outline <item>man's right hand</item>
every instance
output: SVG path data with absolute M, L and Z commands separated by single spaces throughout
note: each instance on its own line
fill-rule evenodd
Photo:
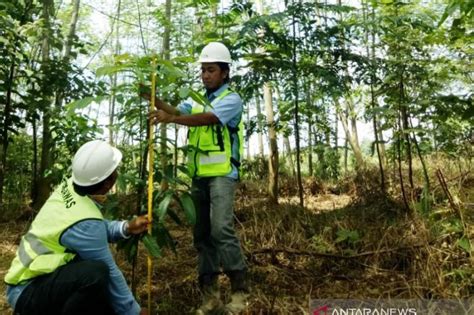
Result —
M 138 315 L 149 315 L 149 312 L 147 308 L 141 308 L 140 314 Z
M 174 107 L 170 105 L 155 95 L 155 108 L 158 110 L 162 110 L 167 113 L 171 115 L 179 116 L 180 112 Z M 138 88 L 139 96 L 141 97 L 150 101 L 151 101 L 151 88 L 141 83 L 140 82 Z

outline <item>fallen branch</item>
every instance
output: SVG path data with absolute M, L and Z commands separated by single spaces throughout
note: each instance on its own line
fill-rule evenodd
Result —
M 464 173 L 462 173 L 454 177 L 447 179 L 445 179 L 446 184 L 447 183 L 457 180 L 461 179 L 462 181 L 466 177 L 471 173 L 471 171 L 467 171 Z M 432 187 L 433 189 L 443 185 L 440 182 Z
M 454 212 L 459 214 L 459 210 L 456 204 L 455 203 L 453 198 L 450 192 L 443 174 L 440 169 L 437 169 L 436 174 L 440 183 L 441 186 L 448 199 L 450 205 Z M 460 215 L 461 219 L 462 221 L 462 215 Z
M 280 253 L 291 255 L 309 256 L 318 257 L 330 258 L 345 259 L 350 259 L 386 253 L 402 250 L 411 249 L 422 247 L 428 244 L 416 244 L 418 245 L 400 247 L 389 249 L 385 249 L 381 250 L 364 252 L 352 255 L 342 255 L 326 253 L 314 252 L 312 251 L 296 250 L 289 248 L 265 248 L 245 253 L 248 256 L 253 256 L 259 254 L 270 254 L 274 255 Z

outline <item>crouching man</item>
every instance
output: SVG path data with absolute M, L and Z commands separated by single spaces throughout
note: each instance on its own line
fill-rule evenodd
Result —
M 104 219 L 100 210 L 100 201 L 114 185 L 117 178 L 117 168 L 122 158 L 121 152 L 104 141 L 95 140 L 86 143 L 76 152 L 72 164 L 72 179 L 64 179 L 43 206 L 32 223 L 28 231 L 22 238 L 15 257 L 5 278 L 8 302 L 18 315 L 94 314 L 139 315 L 149 314 L 147 310 L 140 307 L 132 295 L 122 273 L 117 266 L 109 248 L 109 243 L 144 232 L 147 228 L 148 221 L 144 215 L 131 221 L 108 221 Z

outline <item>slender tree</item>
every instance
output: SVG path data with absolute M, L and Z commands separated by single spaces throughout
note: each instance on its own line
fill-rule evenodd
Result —
M 168 60 L 170 59 L 170 38 L 172 22 L 171 21 L 171 11 L 172 7 L 171 4 L 171 0 L 166 0 L 165 5 L 165 25 L 164 32 L 162 53 L 163 59 Z M 167 134 L 167 124 L 162 123 L 160 126 L 160 162 L 163 173 L 167 169 L 168 163 L 168 157 Z M 161 184 L 162 190 L 167 190 L 169 185 L 167 180 L 163 177 Z
M 50 88 L 46 80 L 48 77 L 50 57 L 50 49 L 51 17 L 53 16 L 54 8 L 54 4 L 53 0 L 42 0 L 43 7 L 41 15 L 44 22 L 44 36 L 42 41 L 41 64 L 40 72 L 44 75 L 41 87 L 42 95 L 45 100 L 45 105 L 42 109 L 43 113 L 42 122 L 43 127 L 42 132 L 41 155 L 40 165 L 37 184 L 37 194 L 36 198 L 33 202 L 33 208 L 39 210 L 51 193 L 51 176 L 48 172 L 52 165 L 53 159 L 52 155 L 54 147 L 51 130 L 51 118 L 53 109 L 51 106 L 51 93 Z
M 258 131 L 257 129 L 258 148 L 259 156 L 263 158 L 264 156 L 263 134 L 263 124 L 262 120 L 263 118 L 260 101 L 260 96 L 256 94 L 255 101 L 257 113 L 257 125 Z
M 114 124 L 115 114 L 116 100 L 117 78 L 118 74 L 114 73 L 112 76 L 111 94 L 109 106 L 109 143 L 112 144 L 114 143 Z M 116 17 L 112 22 L 112 28 L 116 24 L 115 37 L 115 42 L 114 53 L 117 57 L 120 53 L 120 23 L 117 23 L 114 21 L 120 19 L 121 9 L 121 0 L 119 0 L 117 4 Z
M 269 139 L 269 157 L 268 161 L 269 165 L 269 183 L 268 190 L 271 202 L 278 203 L 278 159 L 278 151 L 277 134 L 275 126 L 274 115 L 272 92 L 272 87 L 270 82 L 266 82 L 263 87 L 264 95 L 265 110 L 267 118 L 267 124 Z M 257 12 L 260 16 L 264 14 L 264 9 L 263 0 L 256 0 Z
M 362 6 L 364 23 L 365 27 L 364 38 L 365 36 L 366 53 L 367 57 L 370 61 L 370 106 L 373 112 L 372 117 L 373 126 L 375 141 L 375 146 L 377 154 L 380 174 L 380 187 L 382 192 L 385 192 L 385 181 L 384 160 L 384 156 L 382 156 L 382 146 L 381 139 L 379 139 L 380 132 L 378 128 L 378 123 L 377 114 L 375 110 L 377 106 L 376 103 L 376 98 L 374 89 L 375 81 L 375 35 L 373 23 L 374 23 L 372 15 L 372 21 L 368 22 L 368 5 L 366 1 L 363 1 Z M 369 51 L 369 24 L 372 29 L 372 41 L 371 49 L 372 55 Z

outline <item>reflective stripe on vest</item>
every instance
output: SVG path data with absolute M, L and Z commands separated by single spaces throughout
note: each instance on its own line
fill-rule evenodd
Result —
M 37 256 L 42 255 L 54 253 L 44 246 L 38 239 L 35 235 L 30 232 L 28 232 L 22 239 L 19 246 L 18 251 L 18 256 L 20 260 L 24 267 L 29 267 L 34 258 L 29 256 L 25 247 L 27 243 Z
M 12 285 L 16 285 L 40 275 L 50 273 L 73 259 L 76 254 L 68 252 L 66 248 L 60 244 L 60 238 L 63 232 L 76 223 L 83 220 L 90 219 L 102 220 L 103 216 L 97 206 L 89 197 L 76 194 L 72 186 L 72 180 L 63 180 L 43 206 L 33 221 L 29 230 L 22 238 L 15 257 L 5 277 L 5 282 Z
M 188 143 L 190 148 L 188 152 L 188 159 L 187 164 L 189 173 L 193 177 L 203 177 L 224 176 L 229 174 L 232 170 L 232 147 L 231 134 L 228 127 L 217 124 L 204 126 L 189 128 L 189 139 Z M 226 89 L 211 102 L 211 107 L 218 106 L 218 102 L 226 96 L 233 93 L 230 89 Z M 239 146 L 239 154 L 242 155 L 243 143 L 243 123 L 241 119 L 239 125 L 239 129 L 238 133 L 240 145 Z M 195 105 L 192 109 L 192 114 L 207 112 L 207 108 L 201 105 Z

